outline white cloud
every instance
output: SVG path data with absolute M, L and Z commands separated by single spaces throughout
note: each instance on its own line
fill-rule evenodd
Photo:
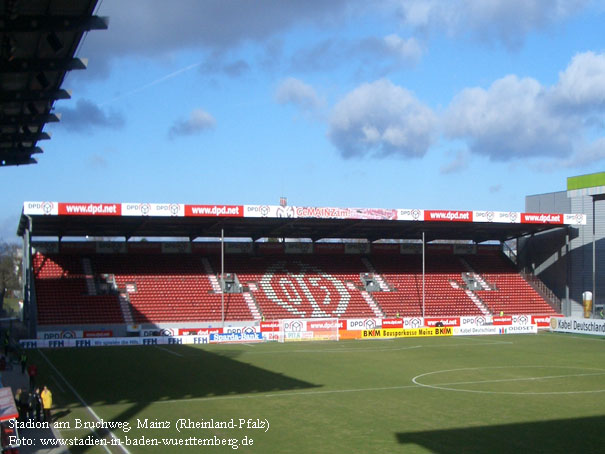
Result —
M 83 50 L 90 59 L 89 72 L 105 74 L 109 71 L 108 62 L 113 58 L 125 56 L 166 57 L 177 51 L 191 49 L 224 53 L 246 43 L 265 43 L 282 32 L 292 27 L 303 24 L 320 25 L 329 21 L 333 23 L 346 19 L 348 12 L 365 5 L 361 0 L 310 0 L 293 2 L 280 0 L 229 0 L 179 0 L 173 3 L 162 0 L 104 0 L 97 14 L 109 16 L 111 20 L 108 31 L 100 31 L 88 34 Z M 220 61 L 219 69 L 234 63 Z M 247 68 L 240 64 L 235 70 L 240 71 Z M 211 64 L 217 65 L 216 59 Z
M 213 116 L 201 109 L 194 109 L 187 120 L 178 120 L 169 130 L 169 137 L 174 138 L 180 136 L 187 136 L 197 134 L 214 128 L 216 124 L 216 121 Z
M 344 64 L 350 64 L 357 65 L 359 71 L 373 77 L 379 77 L 395 69 L 413 67 L 421 59 L 425 52 L 424 46 L 415 37 L 403 38 L 396 34 L 391 34 L 384 37 L 371 36 L 356 40 L 336 39 L 325 39 L 308 48 L 299 49 L 292 57 L 291 68 L 295 72 L 308 71 L 327 70 L 337 68 Z
M 572 151 L 570 136 L 574 135 L 575 124 L 570 123 L 568 118 L 562 117 L 549 110 L 546 100 L 546 90 L 536 81 L 530 78 L 520 79 L 515 76 L 508 76 L 494 82 L 487 90 L 480 88 L 471 88 L 463 90 L 452 102 L 445 117 L 445 132 L 448 136 L 466 140 L 472 152 L 489 156 L 492 160 L 507 160 L 542 155 L 566 156 Z
M 289 77 L 281 82 L 277 88 L 275 94 L 276 101 L 280 104 L 294 104 L 306 110 L 312 110 L 318 108 L 322 103 L 322 101 L 312 86 L 309 85 L 296 78 Z
M 423 156 L 434 141 L 437 123 L 436 117 L 432 110 L 420 102 L 406 89 L 395 85 L 385 78 L 371 83 L 363 84 L 346 95 L 332 110 L 328 137 L 344 157 L 356 157 L 366 155 L 382 156 L 395 155 L 407 158 Z
M 535 30 L 541 29 L 572 16 L 588 4 L 589 0 L 452 0 L 445 1 L 439 0 L 400 0 L 400 9 L 405 23 L 416 28 L 444 31 L 451 35 L 463 35 L 469 32 L 482 40 L 502 42 L 508 48 L 515 48 L 520 46 L 528 34 Z
M 601 162 L 605 162 L 605 138 L 602 137 L 595 140 L 579 150 L 568 160 L 563 164 L 567 167 L 574 168 L 587 168 Z
M 575 109 L 600 108 L 605 108 L 605 54 L 596 54 L 592 52 L 584 52 L 586 53 L 577 54 L 565 70 L 559 74 L 559 80 L 553 91 L 553 100 L 557 105 Z
M 487 89 L 475 87 L 463 90 L 451 103 L 444 117 L 444 132 L 447 137 L 466 140 L 470 152 L 487 156 L 493 160 L 507 160 L 532 157 L 545 157 L 559 159 L 562 165 L 580 165 L 584 162 L 599 160 L 603 153 L 602 132 L 603 115 L 605 106 L 605 55 L 588 52 L 574 57 L 566 69 L 560 73 L 558 82 L 552 87 L 544 86 L 534 79 L 528 78 L 521 79 L 513 75 L 497 80 Z
M 383 40 L 387 50 L 404 62 L 417 62 L 421 57 L 423 53 L 423 49 L 418 40 L 412 37 L 407 39 L 404 39 L 395 34 L 385 36 Z

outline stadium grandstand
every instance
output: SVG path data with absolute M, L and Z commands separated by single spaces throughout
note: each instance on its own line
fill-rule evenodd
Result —
M 486 318 L 521 314 L 549 316 L 561 313 L 561 301 L 532 275 L 520 273 L 514 252 L 516 240 L 562 230 L 570 233 L 587 223 L 585 215 L 506 212 L 344 208 L 252 205 L 190 205 L 182 204 L 25 202 L 18 231 L 25 245 L 25 319 L 32 338 L 65 331 L 93 336 L 151 335 L 166 332 L 179 335 L 202 330 L 251 326 L 274 320 L 328 318 L 365 320 L 399 318 L 442 319 L 465 316 Z

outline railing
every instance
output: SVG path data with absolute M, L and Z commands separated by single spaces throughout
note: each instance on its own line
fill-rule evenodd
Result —
M 502 252 L 516 265 L 518 265 L 518 259 L 516 254 L 510 246 L 505 242 L 503 242 L 502 245 Z
M 527 269 L 523 269 L 520 273 L 523 278 L 529 283 L 531 287 L 539 293 L 549 304 L 553 309 L 559 313 L 561 313 L 562 305 L 561 301 L 546 285 L 545 283 Z

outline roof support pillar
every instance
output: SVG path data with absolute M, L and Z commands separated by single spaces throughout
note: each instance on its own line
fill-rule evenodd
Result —
M 425 315 L 425 233 L 423 230 L 422 235 L 422 316 L 424 319 Z

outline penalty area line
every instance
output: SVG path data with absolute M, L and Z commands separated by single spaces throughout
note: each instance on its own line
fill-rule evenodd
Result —
M 74 395 L 93 417 L 99 422 L 101 422 L 101 419 L 94 411 L 84 400 L 76 390 L 70 383 L 43 352 L 40 348 L 38 352 L 55 372 L 63 381 L 71 391 Z M 119 439 L 115 436 L 111 430 L 107 429 L 109 433 L 113 439 L 118 441 L 118 446 L 127 454 L 131 454 L 129 450 L 122 445 Z M 102 445 L 105 450 L 110 454 L 112 454 L 108 447 L 106 445 Z M 54 426 L 53 431 L 54 433 Z

